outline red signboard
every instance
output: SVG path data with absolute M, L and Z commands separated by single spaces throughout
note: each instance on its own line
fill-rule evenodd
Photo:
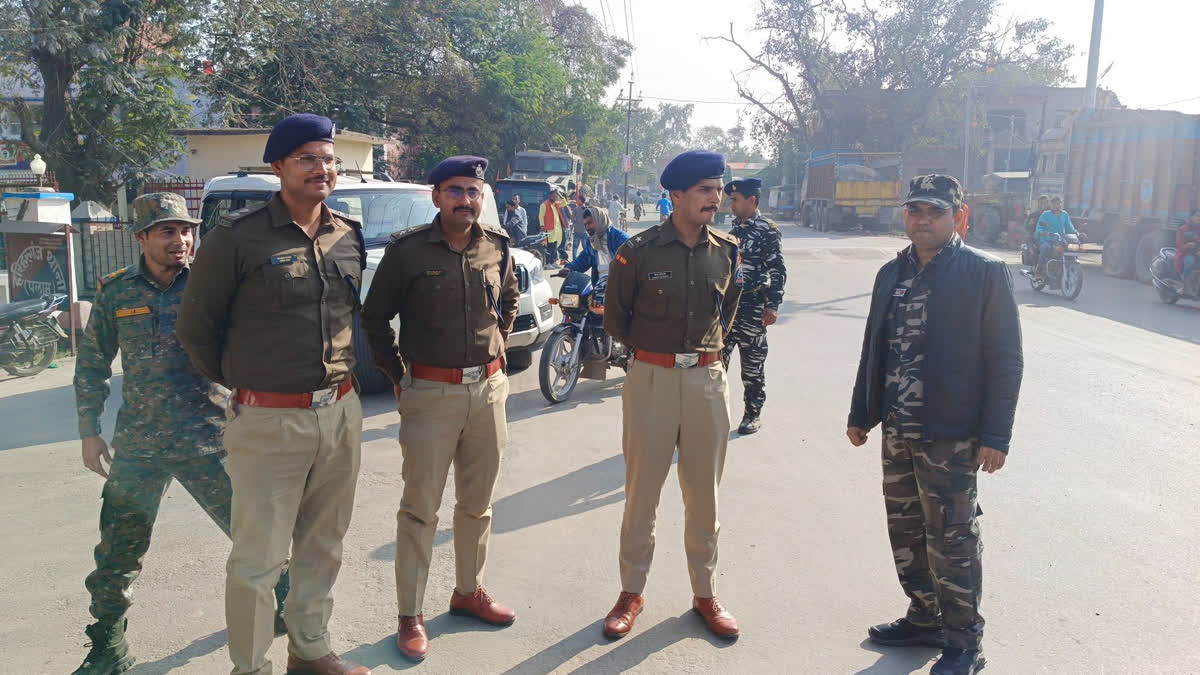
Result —
M 35 299 L 54 294 L 68 294 L 68 264 L 66 238 L 61 235 L 38 235 L 10 233 L 6 235 L 10 295 L 12 301 Z

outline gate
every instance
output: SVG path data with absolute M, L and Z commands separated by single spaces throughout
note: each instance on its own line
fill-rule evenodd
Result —
M 119 269 L 136 264 L 140 256 L 140 249 L 130 223 L 117 223 L 83 223 L 79 225 L 82 249 L 82 263 L 80 293 L 90 296 L 94 295 L 100 278 Z
M 190 214 L 199 219 L 201 210 L 203 192 L 205 184 L 204 179 L 182 178 L 159 180 L 148 180 L 144 185 L 143 193 L 166 192 L 171 192 L 179 194 L 184 197 Z

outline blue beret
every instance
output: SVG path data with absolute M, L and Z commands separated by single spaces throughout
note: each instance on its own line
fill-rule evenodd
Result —
M 267 141 L 262 159 L 267 164 L 285 157 L 295 148 L 312 141 L 334 142 L 335 127 L 331 119 L 318 115 L 305 113 L 289 116 L 276 124 Z
M 759 196 L 762 185 L 762 180 L 757 178 L 745 178 L 743 179 L 734 179 L 724 186 L 724 193 L 729 194 L 738 193 L 747 196 Z
M 703 179 L 723 178 L 726 166 L 724 154 L 703 150 L 691 150 L 680 154 L 670 161 L 664 169 L 659 180 L 662 186 L 668 191 L 689 189 Z
M 429 175 L 429 183 L 435 186 L 452 177 L 463 177 L 483 179 L 488 166 L 488 159 L 474 156 L 453 156 L 445 159 L 433 168 Z

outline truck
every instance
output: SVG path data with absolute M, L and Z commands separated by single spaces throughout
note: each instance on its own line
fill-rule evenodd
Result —
M 902 152 L 872 153 L 845 152 L 810 153 L 801 187 L 799 213 L 800 223 L 823 232 L 832 229 L 848 229 L 861 225 L 865 230 L 890 226 L 896 217 L 896 208 L 901 195 Z
M 1149 266 L 1161 247 L 1173 245 L 1175 230 L 1200 203 L 1197 190 L 1200 180 L 1200 116 L 1160 110 L 1111 109 L 1079 112 L 1069 124 L 1063 194 L 1066 209 L 1092 242 L 1103 242 L 1102 265 L 1107 275 L 1150 282 Z
M 529 234 L 537 233 L 537 208 L 549 195 L 551 188 L 558 187 L 566 196 L 573 197 L 576 190 L 582 186 L 583 166 L 582 158 L 565 149 L 551 149 L 545 151 L 527 150 L 517 152 L 514 157 L 511 174 L 497 180 L 495 192 L 498 212 L 503 213 L 505 204 L 514 194 L 519 195 L 528 218 Z

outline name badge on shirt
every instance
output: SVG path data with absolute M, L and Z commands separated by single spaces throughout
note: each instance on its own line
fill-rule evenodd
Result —
M 151 314 L 151 310 L 149 306 L 143 306 L 139 307 L 118 309 L 115 313 L 116 318 L 123 318 L 147 315 Z
M 281 265 L 296 262 L 299 258 L 299 256 L 294 254 L 285 254 L 281 255 L 271 256 L 270 261 L 272 265 Z
M 663 280 L 672 278 L 672 271 L 661 271 L 659 272 L 652 272 L 648 273 L 648 280 L 652 281 Z
M 438 277 L 444 275 L 444 270 L 438 269 L 432 269 L 428 270 L 425 270 L 423 274 L 427 277 Z
M 894 297 L 904 297 L 908 289 L 904 287 L 897 287 L 893 292 Z

